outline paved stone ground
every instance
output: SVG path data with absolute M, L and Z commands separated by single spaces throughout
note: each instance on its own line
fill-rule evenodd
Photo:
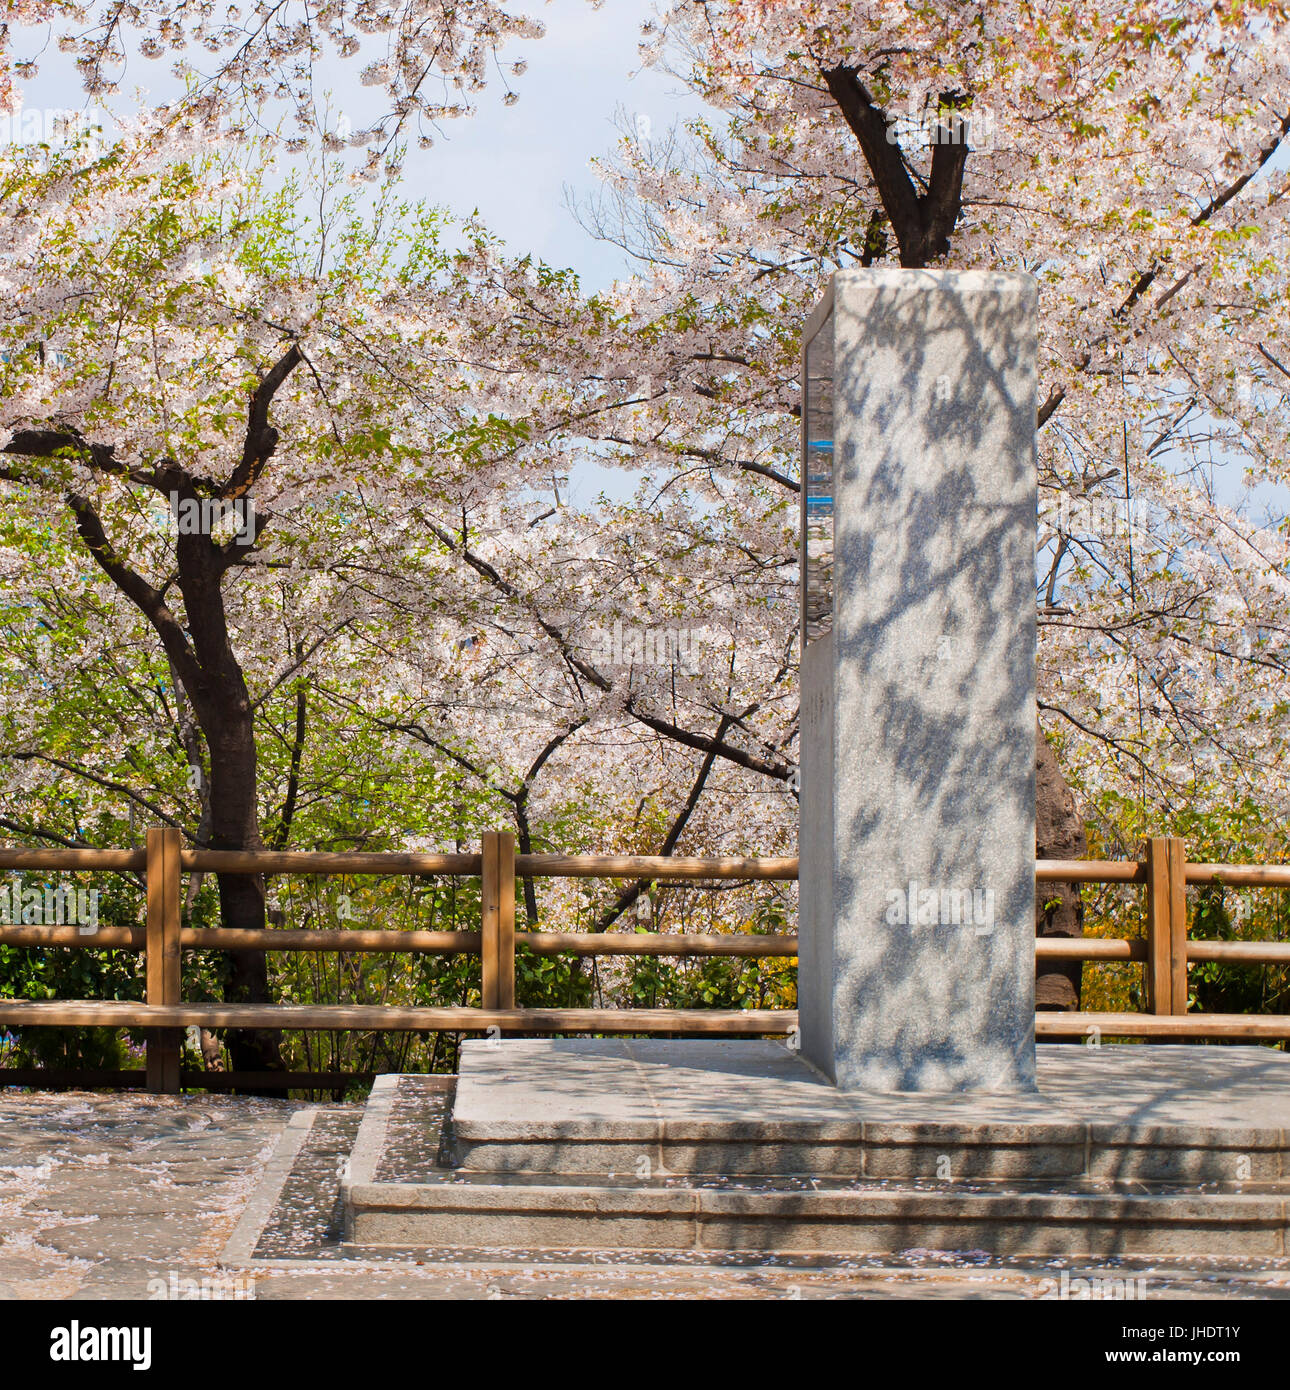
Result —
M 1062 1262 L 999 1261 L 983 1253 L 903 1252 L 899 1256 L 844 1260 L 688 1257 L 660 1265 L 655 1257 L 597 1253 L 508 1251 L 382 1252 L 379 1259 L 357 1257 L 340 1246 L 336 1206 L 339 1175 L 360 1121 L 361 1107 L 219 1097 L 160 1098 L 135 1094 L 38 1094 L 0 1090 L 0 1299 L 137 1299 L 208 1296 L 264 1299 L 621 1298 L 685 1299 L 858 1298 L 1038 1299 L 1057 1290 Z M 1290 1260 L 1257 1263 L 1117 1261 L 1092 1269 L 1072 1263 L 1069 1273 L 1144 1277 L 1149 1298 L 1290 1298 Z M 390 1163 L 416 1160 L 417 1135 L 410 1129 L 391 1147 Z
M 176 1098 L 94 1093 L 43 1094 L 0 1091 L 0 1296 L 15 1298 L 149 1297 L 148 1279 L 214 1273 L 223 1247 L 295 1105 L 287 1102 L 216 1097 Z

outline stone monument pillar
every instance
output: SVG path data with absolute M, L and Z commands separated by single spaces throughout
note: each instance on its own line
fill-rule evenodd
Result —
M 806 329 L 803 354 L 802 593 L 799 994 L 802 1054 L 841 1088 L 880 1091 L 1024 1091 L 1034 1088 L 1036 348 L 1036 286 L 1025 274 L 850 269 L 837 273 Z

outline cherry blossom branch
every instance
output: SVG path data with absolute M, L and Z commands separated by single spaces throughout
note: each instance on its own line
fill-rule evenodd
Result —
M 269 423 L 268 414 L 275 394 L 303 358 L 299 345 L 294 343 L 264 376 L 250 398 L 247 427 L 242 457 L 230 477 L 214 494 L 217 498 L 240 497 L 256 482 L 276 448 L 279 438 L 278 431 Z

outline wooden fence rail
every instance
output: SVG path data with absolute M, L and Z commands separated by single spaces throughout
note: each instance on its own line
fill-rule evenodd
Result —
M 19 924 L 0 925 L 0 945 L 132 950 L 145 952 L 146 1002 L 0 999 L 0 1024 L 14 1026 L 97 1026 L 147 1029 L 145 1084 L 155 1092 L 173 1093 L 210 1075 L 216 1089 L 233 1084 L 226 1075 L 180 1072 L 184 1027 L 322 1030 L 577 1033 L 796 1035 L 797 1015 L 793 1010 L 523 1009 L 515 1007 L 516 951 L 540 954 L 780 958 L 796 956 L 799 938 L 789 934 L 715 935 L 628 931 L 587 933 L 515 931 L 516 879 L 542 877 L 625 878 L 694 883 L 796 880 L 797 859 L 517 854 L 512 833 L 487 832 L 479 854 L 359 853 L 184 850 L 176 828 L 148 829 L 145 850 L 0 849 L 0 870 L 144 872 L 147 892 L 145 926 L 135 927 Z M 1142 885 L 1146 898 L 1146 939 L 1037 938 L 1036 960 L 1139 962 L 1145 966 L 1149 1013 L 1041 1013 L 1036 1016 L 1037 1037 L 1215 1038 L 1250 1041 L 1290 1038 L 1290 1016 L 1187 1014 L 1187 964 L 1194 961 L 1290 965 L 1290 942 L 1235 942 L 1188 940 L 1185 897 L 1188 884 L 1290 888 L 1290 866 L 1188 864 L 1181 838 L 1147 840 L 1139 861 L 1037 861 L 1036 884 L 1070 882 Z M 183 928 L 182 873 L 190 871 L 318 875 L 424 875 L 480 878 L 480 931 Z M 185 1003 L 181 998 L 181 952 L 192 949 L 477 954 L 481 956 L 482 1008 Z M 32 1070 L 0 1073 L 34 1085 Z M 323 1073 L 298 1073 L 302 1089 Z

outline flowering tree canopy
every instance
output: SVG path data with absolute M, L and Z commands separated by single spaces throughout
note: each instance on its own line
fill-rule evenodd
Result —
M 340 195 L 339 163 L 310 195 L 267 178 L 268 147 L 247 139 L 247 113 L 286 99 L 309 127 L 313 60 L 335 50 L 389 92 L 388 113 L 356 137 L 378 160 L 402 130 L 465 108 L 504 42 L 539 34 L 535 21 L 482 4 L 256 6 L 224 15 L 176 1 L 130 8 L 28 4 L 18 18 L 53 25 L 94 90 L 106 90 L 127 51 L 210 57 L 182 104 L 150 114 L 107 151 L 6 152 L 0 165 L 7 215 L 0 227 L 0 479 L 15 501 L 0 532 L 5 588 L 5 828 L 80 844 L 124 797 L 212 845 L 339 842 L 369 834 L 378 797 L 465 786 L 513 821 L 523 847 L 782 851 L 795 836 L 799 328 L 835 268 L 884 265 L 1026 269 L 1040 282 L 1040 700 L 1069 776 L 1084 793 L 1164 801 L 1248 795 L 1285 809 L 1287 538 L 1240 491 L 1277 492 L 1287 478 L 1286 100 L 1290 31 L 1280 4 L 978 5 L 690 0 L 667 7 L 646 35 L 647 51 L 708 103 L 709 116 L 652 139 L 628 129 L 582 221 L 635 256 L 638 272 L 594 296 L 569 272 L 541 265 L 384 188 L 366 213 Z M 220 886 L 229 924 L 259 925 L 265 905 L 251 881 Z M 592 506 L 571 505 L 565 478 L 594 464 L 612 483 Z M 41 681 L 40 640 L 56 642 L 78 684 Z M 410 842 L 443 840 L 409 798 L 399 814 Z M 606 926 L 649 890 L 636 883 L 596 909 Z M 220 124 L 239 143 L 200 148 L 190 132 Z M 526 889 L 531 920 L 570 907 Z M 353 779 L 338 769 L 343 747 L 363 751 Z M 64 777 L 83 788 L 71 803 L 50 791 Z M 345 815 L 309 818 L 328 797 Z

